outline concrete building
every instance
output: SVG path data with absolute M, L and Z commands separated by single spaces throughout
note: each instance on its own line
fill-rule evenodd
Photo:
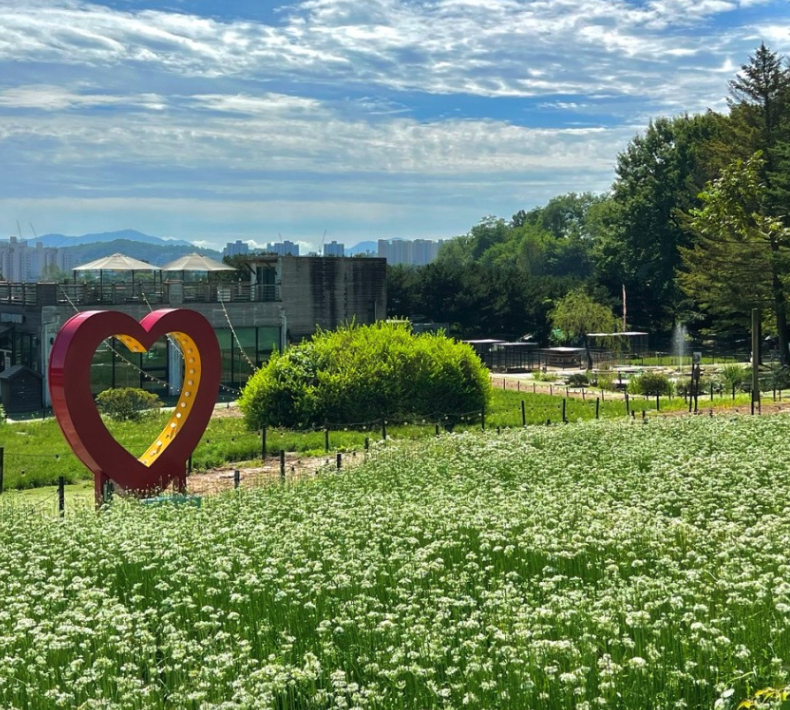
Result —
M 339 243 L 333 240 L 333 241 L 323 246 L 323 256 L 341 257 L 345 256 L 344 255 L 345 247 L 343 243 Z
M 241 240 L 237 240 L 232 243 L 226 243 L 222 253 L 223 257 L 228 256 L 244 255 L 249 254 L 249 245 Z
M 283 256 L 299 256 L 299 245 L 285 239 L 283 242 L 278 242 L 267 244 L 265 250 L 267 253 L 271 253 Z
M 391 240 L 378 240 L 378 257 L 385 258 L 390 265 L 413 265 L 420 266 L 429 264 L 437 258 L 439 250 L 444 241 L 437 241 L 421 239 L 413 240 L 393 239 Z
M 50 277 L 55 268 L 66 271 L 76 266 L 74 254 L 67 248 L 45 247 L 40 243 L 31 246 L 28 242 L 19 240 L 15 235 L 6 240 L 0 240 L 0 273 L 4 280 L 15 282 L 24 282 L 35 281 Z
M 186 307 L 202 313 L 211 323 L 219 339 L 223 363 L 222 384 L 238 390 L 256 367 L 266 361 L 272 352 L 312 335 L 318 326 L 329 330 L 352 320 L 362 325 L 386 318 L 386 261 L 375 257 L 368 259 L 249 255 L 247 277 L 233 281 L 214 281 L 150 280 L 138 274 L 133 289 L 129 281 L 104 283 L 100 289 L 96 281 L 77 283 L 0 283 L 0 370 L 21 364 L 44 376 L 44 406 L 48 406 L 47 365 L 50 347 L 60 327 L 78 310 L 99 309 L 124 311 L 139 320 L 153 308 Z M 111 349 L 100 349 L 94 358 L 95 392 L 111 386 L 135 386 L 165 394 L 181 383 L 180 353 L 165 339 L 144 356 L 128 352 L 116 341 Z

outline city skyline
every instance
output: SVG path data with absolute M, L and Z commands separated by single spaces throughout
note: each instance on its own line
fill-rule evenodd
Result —
M 389 239 L 405 234 L 414 239 L 447 239 L 466 232 L 488 214 L 505 218 L 567 192 L 606 191 L 612 184 L 617 155 L 653 117 L 726 109 L 727 86 L 762 41 L 781 54 L 790 50 L 790 13 L 784 0 L 543 0 L 368 0 L 308 0 L 261 4 L 230 0 L 94 0 L 0 0 L 0 143 L 5 169 L 0 177 L 0 236 L 135 229 L 216 249 L 239 239 L 259 247 L 286 239 L 315 252 L 322 243 Z

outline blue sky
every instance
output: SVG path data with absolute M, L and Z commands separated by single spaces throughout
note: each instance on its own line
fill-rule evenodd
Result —
M 383 238 L 446 238 L 465 233 L 485 215 L 508 217 L 568 191 L 606 191 L 612 183 L 617 155 L 652 117 L 726 108 L 727 83 L 762 41 L 778 52 L 790 53 L 790 5 L 784 0 L 314 0 L 284 2 L 255 0 L 0 0 L 0 237 L 16 233 L 19 221 L 23 238 L 52 231 L 73 234 L 129 228 L 215 247 L 239 239 L 258 245 L 284 238 L 315 248 L 323 236 L 348 244 Z

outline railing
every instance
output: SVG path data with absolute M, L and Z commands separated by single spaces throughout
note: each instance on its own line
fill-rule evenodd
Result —
M 275 302 L 280 300 L 280 290 L 278 285 L 212 282 L 197 283 L 170 281 L 163 283 L 147 281 L 133 283 L 78 283 L 71 282 L 58 284 L 50 283 L 20 283 L 0 282 L 0 303 L 24 306 L 35 306 L 65 304 L 72 303 L 76 305 L 120 305 L 141 303 L 177 305 L 181 303 L 202 302 L 208 303 L 229 302 Z
M 18 283 L 0 282 L 0 302 L 18 305 L 36 305 L 38 301 L 37 290 L 37 284 L 33 283 Z

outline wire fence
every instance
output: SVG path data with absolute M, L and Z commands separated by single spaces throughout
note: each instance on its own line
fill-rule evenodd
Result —
M 573 389 L 546 383 L 531 383 L 526 393 L 551 394 L 555 396 L 512 398 L 510 404 L 488 412 L 484 410 L 411 416 L 393 415 L 375 420 L 335 423 L 300 431 L 278 428 L 222 433 L 207 431 L 195 449 L 187 464 L 187 495 L 208 496 L 239 488 L 254 488 L 285 483 L 351 468 L 384 450 L 378 443 L 393 439 L 418 440 L 442 435 L 449 431 L 472 430 L 496 432 L 519 427 L 565 425 L 588 419 L 623 417 L 644 421 L 666 413 L 693 413 L 710 415 L 728 412 L 761 414 L 761 404 L 743 403 L 738 407 L 717 408 L 730 400 L 729 393 L 711 392 L 694 397 L 640 396 L 579 388 Z M 29 513 L 64 514 L 66 484 L 85 479 L 85 469 L 64 443 L 62 450 L 52 452 L 23 450 L 23 444 L 0 446 L 0 493 L 0 516 L 8 513 L 9 506 L 23 508 Z M 51 485 L 56 476 L 59 485 L 54 489 L 50 488 L 32 503 L 23 501 L 24 495 L 16 495 L 7 489 Z M 145 451 L 151 440 L 142 435 L 120 437 L 119 443 L 132 453 Z M 520 384 L 508 377 L 493 382 L 504 389 L 522 392 Z M 93 507 L 93 491 L 85 489 L 78 508 Z M 777 400 L 779 407 L 790 408 L 790 401 L 779 392 Z M 36 443 L 27 440 L 25 449 Z

